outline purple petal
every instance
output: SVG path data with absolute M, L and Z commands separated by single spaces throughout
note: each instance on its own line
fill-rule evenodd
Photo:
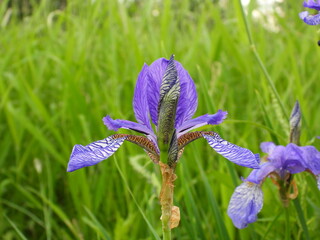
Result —
M 228 208 L 228 216 L 232 219 L 233 223 L 236 227 L 240 229 L 245 228 L 247 224 L 255 222 L 257 219 L 257 214 L 261 211 L 263 204 L 263 193 L 259 185 L 249 182 L 245 182 L 238 186 L 235 190 L 231 198 Z
M 181 88 L 180 98 L 179 99 L 177 109 L 175 126 L 176 128 L 180 127 L 183 123 L 184 122 L 192 118 L 197 108 L 198 102 L 197 94 L 194 82 L 188 73 L 179 62 L 176 61 L 176 67 L 178 72 L 178 76 L 180 80 Z
M 68 165 L 67 172 L 71 172 L 81 168 L 94 165 L 109 157 L 114 154 L 124 141 L 126 137 L 119 138 L 115 138 L 111 136 L 103 140 L 97 141 L 85 146 L 79 145 L 75 145 L 72 151 Z
M 162 79 L 169 61 L 163 58 L 160 58 L 152 63 L 149 67 L 149 70 L 147 78 L 148 78 L 148 83 L 147 96 L 149 107 L 150 114 L 152 121 L 156 126 L 158 122 L 158 106 L 160 98 L 160 89 L 162 81 Z
M 188 120 L 182 124 L 179 128 L 177 128 L 178 137 L 191 130 L 202 126 L 210 124 L 211 125 L 216 125 L 221 124 L 226 117 L 228 113 L 221 110 L 218 110 L 218 112 L 212 115 L 206 114 L 190 120 Z
M 307 0 L 309 1 L 305 1 L 303 4 L 304 7 L 314 9 L 320 11 L 320 1 L 316 2 L 312 0 Z
M 141 124 L 126 120 L 116 119 L 115 120 L 111 118 L 111 117 L 107 115 L 107 116 L 103 118 L 104 125 L 105 124 L 108 128 L 110 130 L 116 131 L 120 128 L 123 128 L 133 130 L 137 132 L 145 134 L 154 142 L 156 142 L 156 137 L 152 130 Z
M 305 162 L 301 148 L 294 144 L 291 143 L 286 146 L 284 154 L 284 158 L 283 162 L 282 167 L 283 168 L 287 170 L 292 174 L 301 172 L 306 170 L 307 167 Z
M 150 129 L 152 129 L 151 125 L 150 124 L 149 114 L 149 110 L 147 98 L 147 90 L 148 84 L 147 79 L 148 67 L 145 63 L 143 67 L 139 74 L 135 89 L 133 101 L 133 107 L 136 118 L 138 122 L 146 126 Z
M 299 13 L 299 16 L 306 24 L 311 25 L 316 25 L 320 24 L 320 14 L 314 15 L 308 15 L 310 14 L 306 11 Z
M 247 181 L 257 184 L 261 184 L 268 175 L 276 169 L 274 165 L 270 162 L 265 162 L 267 163 L 263 163 L 260 167 L 260 169 L 256 169 L 252 171 L 246 180 Z
M 254 154 L 249 150 L 238 146 L 228 142 L 227 141 L 222 139 L 218 134 L 213 132 L 209 132 L 210 134 L 211 135 L 203 133 L 203 137 L 207 140 L 210 146 L 218 153 L 232 162 L 238 164 L 238 165 L 253 168 L 260 168 L 259 163 L 260 159 L 259 158 L 259 154 Z
M 273 142 L 262 142 L 260 145 L 261 150 L 265 153 L 270 154 L 272 153 L 276 146 Z
M 196 110 L 197 106 L 197 95 L 194 83 L 188 73 L 178 61 L 175 61 L 175 65 L 177 69 L 179 79 L 181 88 L 180 97 L 178 101 L 176 119 L 175 126 L 177 127 L 181 125 L 185 121 L 191 118 Z M 158 124 L 158 106 L 160 98 L 160 89 L 163 77 L 168 64 L 169 60 L 161 58 L 152 63 L 149 67 L 148 77 L 148 84 L 147 95 L 149 107 L 150 115 L 153 123 L 156 125 Z
M 304 147 L 299 147 L 303 153 L 303 158 L 307 168 L 313 173 L 313 174 L 318 175 L 320 174 L 320 153 L 315 147 L 311 146 L 302 146 Z

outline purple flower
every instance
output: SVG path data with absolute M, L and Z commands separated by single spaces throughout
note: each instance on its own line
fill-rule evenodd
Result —
M 260 145 L 263 152 L 268 153 L 267 162 L 262 163 L 260 169 L 254 169 L 241 185 L 237 187 L 231 198 L 228 209 L 228 214 L 237 228 L 245 228 L 248 224 L 256 221 L 257 215 L 260 211 L 263 205 L 263 194 L 261 188 L 261 186 L 267 176 L 270 176 L 277 184 L 279 188 L 282 200 L 285 201 L 296 197 L 295 193 L 289 193 L 292 186 L 296 191 L 296 187 L 290 175 L 304 171 L 308 171 L 316 176 L 319 190 L 320 188 L 320 153 L 314 146 L 298 146 L 292 143 L 291 143 L 286 146 L 276 145 L 271 142 L 265 142 Z
M 136 144 L 143 148 L 150 157 L 155 163 L 159 162 L 160 156 L 160 152 L 166 151 L 168 154 L 168 165 L 174 167 L 181 155 L 185 146 L 189 143 L 199 138 L 205 138 L 214 150 L 229 160 L 239 165 L 254 168 L 259 168 L 259 155 L 223 140 L 217 133 L 200 131 L 196 132 L 189 132 L 194 129 L 206 125 L 216 125 L 222 123 L 228 113 L 221 110 L 214 114 L 207 114 L 191 119 L 197 108 L 198 99 L 194 83 L 187 71 L 182 66 L 179 62 L 175 61 L 172 56 L 169 60 L 162 58 L 155 61 L 149 66 L 145 64 L 142 69 L 138 77 L 135 89 L 133 101 L 133 108 L 137 122 L 118 119 L 112 119 L 109 115 L 103 118 L 104 124 L 111 130 L 117 131 L 120 128 L 131 129 L 146 136 L 142 136 L 123 134 L 116 134 L 101 140 L 92 143 L 86 146 L 79 145 L 75 145 L 71 154 L 67 171 L 72 171 L 98 163 L 114 154 L 124 141 L 128 141 Z M 151 122 L 156 126 L 154 132 Z
M 319 11 L 319 13 L 315 15 L 311 15 L 306 11 L 300 13 L 299 16 L 304 22 L 310 25 L 316 25 L 320 24 L 320 0 L 319 0 L 316 2 L 312 0 L 308 0 L 303 3 L 303 6 L 307 8 L 314 9 L 318 11 Z

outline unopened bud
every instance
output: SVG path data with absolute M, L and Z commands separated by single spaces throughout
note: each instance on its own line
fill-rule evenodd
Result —
M 296 102 L 291 113 L 290 120 L 290 142 L 298 145 L 299 143 L 300 138 L 301 120 L 301 113 L 300 106 L 298 101 L 296 101 Z

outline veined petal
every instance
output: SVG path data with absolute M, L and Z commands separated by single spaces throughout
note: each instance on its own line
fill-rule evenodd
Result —
M 178 137 L 179 137 L 185 133 L 188 132 L 193 129 L 206 125 L 210 124 L 211 125 L 217 125 L 223 122 L 227 115 L 227 112 L 221 111 L 223 110 L 218 110 L 218 112 L 212 115 L 206 114 L 193 119 L 188 120 L 182 124 L 179 128 L 177 128 Z
M 235 190 L 231 198 L 228 209 L 228 216 L 232 219 L 233 223 L 236 227 L 240 229 L 245 228 L 247 224 L 255 222 L 257 219 L 257 214 L 261 211 L 263 204 L 263 193 L 259 185 L 249 182 L 245 182 L 238 186 Z
M 144 64 L 143 68 L 139 74 L 135 89 L 133 101 L 133 107 L 136 118 L 138 122 L 146 126 L 150 129 L 152 129 L 150 122 L 149 115 L 149 110 L 147 98 L 147 93 L 148 81 L 147 77 L 148 71 L 148 65 Z
M 74 171 L 81 168 L 94 165 L 108 158 L 115 153 L 124 141 L 128 141 L 132 143 L 136 144 L 144 149 L 152 160 L 156 163 L 159 161 L 159 156 L 157 147 L 152 141 L 147 138 L 143 136 L 139 136 L 123 134 L 115 134 L 103 140 L 97 141 L 85 146 L 79 145 L 75 145 L 71 154 L 69 162 L 67 171 L 69 172 Z
M 218 153 L 232 162 L 237 164 L 241 166 L 252 168 L 260 168 L 259 163 L 260 161 L 259 154 L 254 154 L 249 150 L 245 148 L 240 147 L 234 144 L 228 142 L 220 137 L 217 133 L 213 132 L 203 132 L 202 134 L 204 138 L 208 141 L 209 145 Z
M 305 1 L 303 4 L 304 7 L 314 9 L 320 11 L 320 1 L 315 2 L 314 0 L 307 0 L 309 1 Z
M 306 11 L 299 13 L 299 16 L 306 24 L 311 25 L 316 25 L 320 24 L 320 14 L 315 15 L 311 15 Z
M 119 128 L 123 128 L 133 130 L 137 132 L 145 134 L 151 136 L 152 139 L 156 139 L 156 137 L 152 130 L 146 127 L 146 126 L 139 123 L 134 122 L 126 120 L 116 119 L 115 120 L 111 118 L 111 117 L 107 115 L 107 116 L 103 118 L 104 125 L 105 124 L 108 128 L 110 130 L 117 131 Z
M 178 101 L 176 118 L 175 123 L 176 128 L 182 124 L 185 121 L 191 118 L 196 110 L 197 106 L 197 95 L 194 83 L 192 79 L 188 73 L 178 61 L 174 61 L 176 67 L 181 88 L 180 91 L 181 93 Z M 160 90 L 162 79 L 164 75 L 169 62 L 170 61 L 164 58 L 160 58 L 152 63 L 149 67 L 148 76 L 148 84 L 147 95 L 149 107 L 150 114 L 152 121 L 155 125 L 158 125 L 158 107 L 160 99 Z
M 246 179 L 246 181 L 248 181 L 257 184 L 261 184 L 268 175 L 272 172 L 276 170 L 275 166 L 270 162 L 267 162 L 260 165 L 260 169 L 254 169 Z
M 71 172 L 81 168 L 94 165 L 109 157 L 114 154 L 124 141 L 125 137 L 118 138 L 113 136 L 111 136 L 105 139 L 97 141 L 85 146 L 79 145 L 75 145 L 72 151 L 68 165 L 67 172 Z

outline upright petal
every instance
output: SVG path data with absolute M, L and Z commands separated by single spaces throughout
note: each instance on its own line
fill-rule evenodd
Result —
M 118 138 L 113 136 L 111 136 L 105 139 L 97 141 L 85 146 L 79 145 L 75 145 L 72 151 L 68 165 L 67 172 L 71 172 L 81 168 L 94 165 L 109 157 L 114 154 L 124 141 L 125 137 Z
M 198 102 L 197 94 L 194 82 L 189 74 L 183 67 L 180 63 L 176 61 L 176 67 L 178 72 L 178 76 L 180 80 L 181 88 L 181 94 L 178 102 L 176 118 L 175 126 L 176 128 L 180 127 L 183 123 L 184 122 L 192 118 L 197 108 Z
M 193 119 L 188 120 L 181 125 L 181 126 L 177 128 L 178 137 L 182 135 L 187 132 L 191 131 L 193 129 L 206 125 L 210 124 L 211 125 L 217 125 L 223 122 L 227 115 L 227 112 L 221 111 L 223 110 L 218 110 L 218 112 L 214 114 L 208 115 L 210 114 L 206 114 Z
M 153 123 L 156 125 L 158 124 L 158 107 L 160 99 L 160 88 L 164 74 L 168 64 L 169 60 L 163 59 L 165 58 L 160 58 L 152 63 L 149 67 L 148 76 L 148 83 L 147 96 L 149 107 L 150 115 Z
M 185 121 L 191 118 L 196 110 L 197 106 L 197 95 L 194 83 L 188 73 L 178 61 L 174 61 L 176 67 L 181 88 L 180 90 L 181 92 L 180 97 L 178 101 L 176 118 L 175 127 L 179 126 Z M 153 123 L 156 125 L 158 124 L 158 106 L 160 99 L 160 88 L 162 81 L 164 75 L 169 62 L 169 60 L 161 58 L 152 63 L 149 67 L 148 76 L 148 97 L 147 95 L 148 100 L 150 115 Z
M 282 168 L 287 170 L 292 174 L 298 173 L 306 170 L 307 166 L 303 156 L 303 152 L 301 148 L 296 145 L 292 143 L 290 143 L 285 147 L 285 151 L 283 155 L 284 160 L 283 158 Z
M 260 145 L 261 150 L 265 153 L 270 154 L 272 153 L 276 146 L 273 142 L 262 142 Z
M 228 142 L 220 137 L 217 133 L 213 132 L 203 132 L 202 134 L 204 138 L 208 141 L 209 145 L 218 153 L 232 162 L 237 164 L 241 166 L 252 168 L 260 168 L 259 163 L 260 161 L 259 154 L 254 154 L 249 150 L 238 146 Z
M 272 172 L 276 170 L 275 166 L 270 162 L 267 162 L 260 165 L 260 169 L 254 169 L 246 179 L 246 181 L 248 181 L 257 184 L 262 184 L 262 183 L 267 176 Z
M 133 107 L 136 118 L 138 122 L 146 126 L 150 129 L 152 129 L 150 122 L 149 115 L 149 109 L 148 105 L 147 96 L 148 81 L 147 77 L 148 71 L 148 67 L 145 63 L 143 67 L 139 74 L 135 89 L 133 101 Z
M 263 204 L 263 193 L 259 185 L 249 182 L 245 182 L 238 186 L 235 190 L 231 198 L 228 209 L 228 216 L 232 219 L 233 223 L 236 227 L 240 229 L 245 228 L 247 224 L 255 222 L 257 219 L 257 214 L 261 211 Z

